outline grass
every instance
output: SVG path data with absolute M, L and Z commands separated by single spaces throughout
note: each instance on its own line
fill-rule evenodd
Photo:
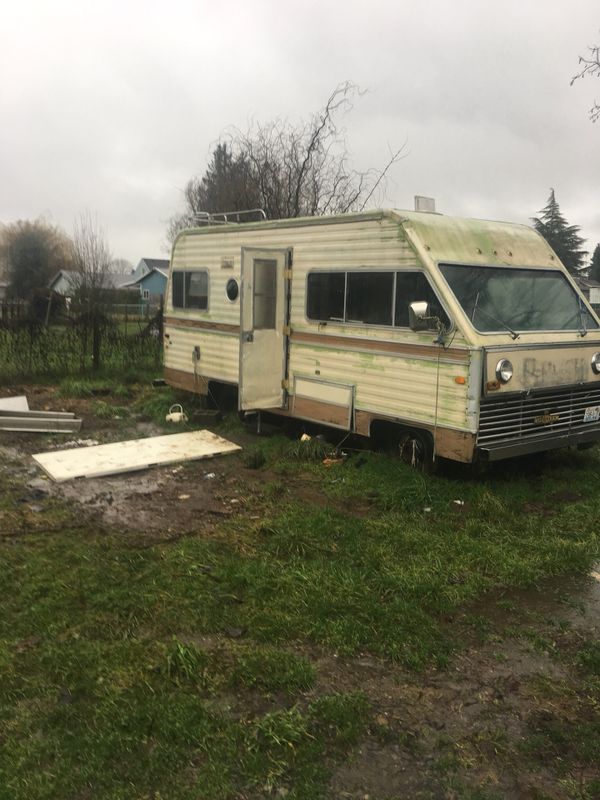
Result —
M 445 666 L 460 642 L 456 627 L 448 621 L 457 610 L 495 590 L 532 585 L 552 575 L 584 570 L 600 555 L 596 502 L 598 457 L 594 453 L 552 455 L 542 471 L 530 472 L 524 466 L 498 469 L 483 481 L 467 480 L 459 473 L 425 478 L 384 455 L 362 453 L 329 468 L 297 451 L 297 445 L 277 435 L 263 441 L 244 458 L 255 474 L 265 473 L 265 493 L 248 500 L 254 513 L 224 521 L 217 537 L 188 536 L 173 543 L 139 549 L 139 538 L 90 524 L 83 527 L 77 511 L 56 501 L 44 501 L 42 510 L 30 516 L 18 478 L 0 470 L 0 672 L 0 795 L 8 800 L 41 800 L 57 797 L 106 798 L 199 798 L 326 797 L 331 768 L 349 755 L 373 723 L 366 695 L 350 691 L 321 693 L 318 666 L 308 654 L 316 646 L 339 656 L 368 653 L 414 670 Z M 581 720 L 531 718 L 524 756 L 536 763 L 555 759 L 566 746 L 572 762 L 589 767 L 600 733 L 594 715 Z M 597 691 L 598 648 L 590 641 L 573 654 L 573 669 L 582 671 L 589 691 Z M 499 733 L 473 742 L 477 754 L 507 760 L 514 753 Z M 148 389 L 134 407 L 158 418 L 173 395 Z M 575 486 L 580 497 L 568 502 L 557 499 L 562 490 Z M 487 630 L 481 611 L 471 619 L 478 630 Z M 227 421 L 221 430 L 236 429 Z
M 71 327 L 52 326 L 48 328 L 34 329 L 23 328 L 0 330 L 0 383 L 8 384 L 20 381 L 33 382 L 55 381 L 68 374 L 76 378 L 84 373 L 95 378 L 91 353 L 91 334 L 86 340 L 81 338 L 79 330 Z M 124 335 L 114 329 L 108 334 L 103 336 L 100 350 L 102 370 L 105 374 L 125 376 L 129 373 L 161 369 L 161 344 L 156 337 L 147 337 Z M 136 364 L 132 371 L 131 364 Z

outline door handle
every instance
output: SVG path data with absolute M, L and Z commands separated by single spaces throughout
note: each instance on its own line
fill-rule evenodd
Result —
M 246 342 L 253 342 L 254 340 L 254 336 L 253 332 L 247 332 L 243 333 L 243 341 Z

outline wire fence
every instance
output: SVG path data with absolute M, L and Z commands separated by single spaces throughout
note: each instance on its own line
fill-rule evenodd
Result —
M 105 318 L 95 331 L 91 326 L 75 319 L 65 318 L 47 327 L 19 320 L 10 324 L 0 324 L 0 385 L 24 379 L 68 376 L 88 373 L 100 368 L 104 371 L 122 372 L 130 369 L 141 370 L 160 367 L 162 360 L 162 321 L 157 314 L 146 325 L 127 330 L 113 319 Z

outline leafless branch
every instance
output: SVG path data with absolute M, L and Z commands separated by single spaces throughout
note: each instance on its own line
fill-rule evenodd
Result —
M 192 178 L 185 187 L 186 210 L 169 221 L 168 236 L 172 241 L 179 230 L 193 221 L 194 213 L 201 211 L 219 212 L 261 207 L 270 219 L 340 213 L 364 207 L 380 187 L 392 165 L 403 158 L 405 145 L 393 152 L 383 170 L 358 171 L 351 168 L 345 129 L 338 124 L 338 114 L 352 110 L 352 100 L 363 93 L 356 85 L 348 81 L 336 87 L 321 110 L 304 123 L 293 123 L 282 118 L 266 123 L 250 122 L 246 131 L 231 127 L 214 147 L 208 167 L 203 176 Z
M 579 64 L 582 68 L 571 80 L 570 85 L 573 85 L 578 79 L 582 79 L 587 76 L 600 77 L 600 45 L 588 47 L 589 57 L 579 56 Z M 596 101 L 589 111 L 590 118 L 592 122 L 596 122 L 600 117 L 600 104 Z
M 407 144 L 407 140 L 406 139 L 399 149 L 394 152 L 390 152 L 390 157 L 383 170 L 381 170 L 376 180 L 361 206 L 361 212 L 373 194 L 378 187 L 385 179 L 385 177 L 392 165 L 407 157 L 408 153 L 403 153 Z

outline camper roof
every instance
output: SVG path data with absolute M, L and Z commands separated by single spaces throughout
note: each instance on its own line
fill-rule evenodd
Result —
M 547 243 L 536 231 L 526 225 L 415 212 L 393 211 L 392 215 L 398 217 L 414 246 L 434 262 L 466 263 L 499 266 L 536 266 L 559 267 L 560 262 Z
M 393 219 L 404 228 L 411 243 L 422 256 L 434 262 L 466 263 L 499 266 L 537 266 L 558 267 L 560 262 L 544 239 L 530 227 L 520 224 L 448 216 L 437 213 L 386 209 L 327 216 L 305 217 L 213 226 L 205 226 L 182 231 L 179 235 L 201 235 L 222 234 L 228 230 L 262 230 L 343 224 L 351 221 L 360 222 Z

